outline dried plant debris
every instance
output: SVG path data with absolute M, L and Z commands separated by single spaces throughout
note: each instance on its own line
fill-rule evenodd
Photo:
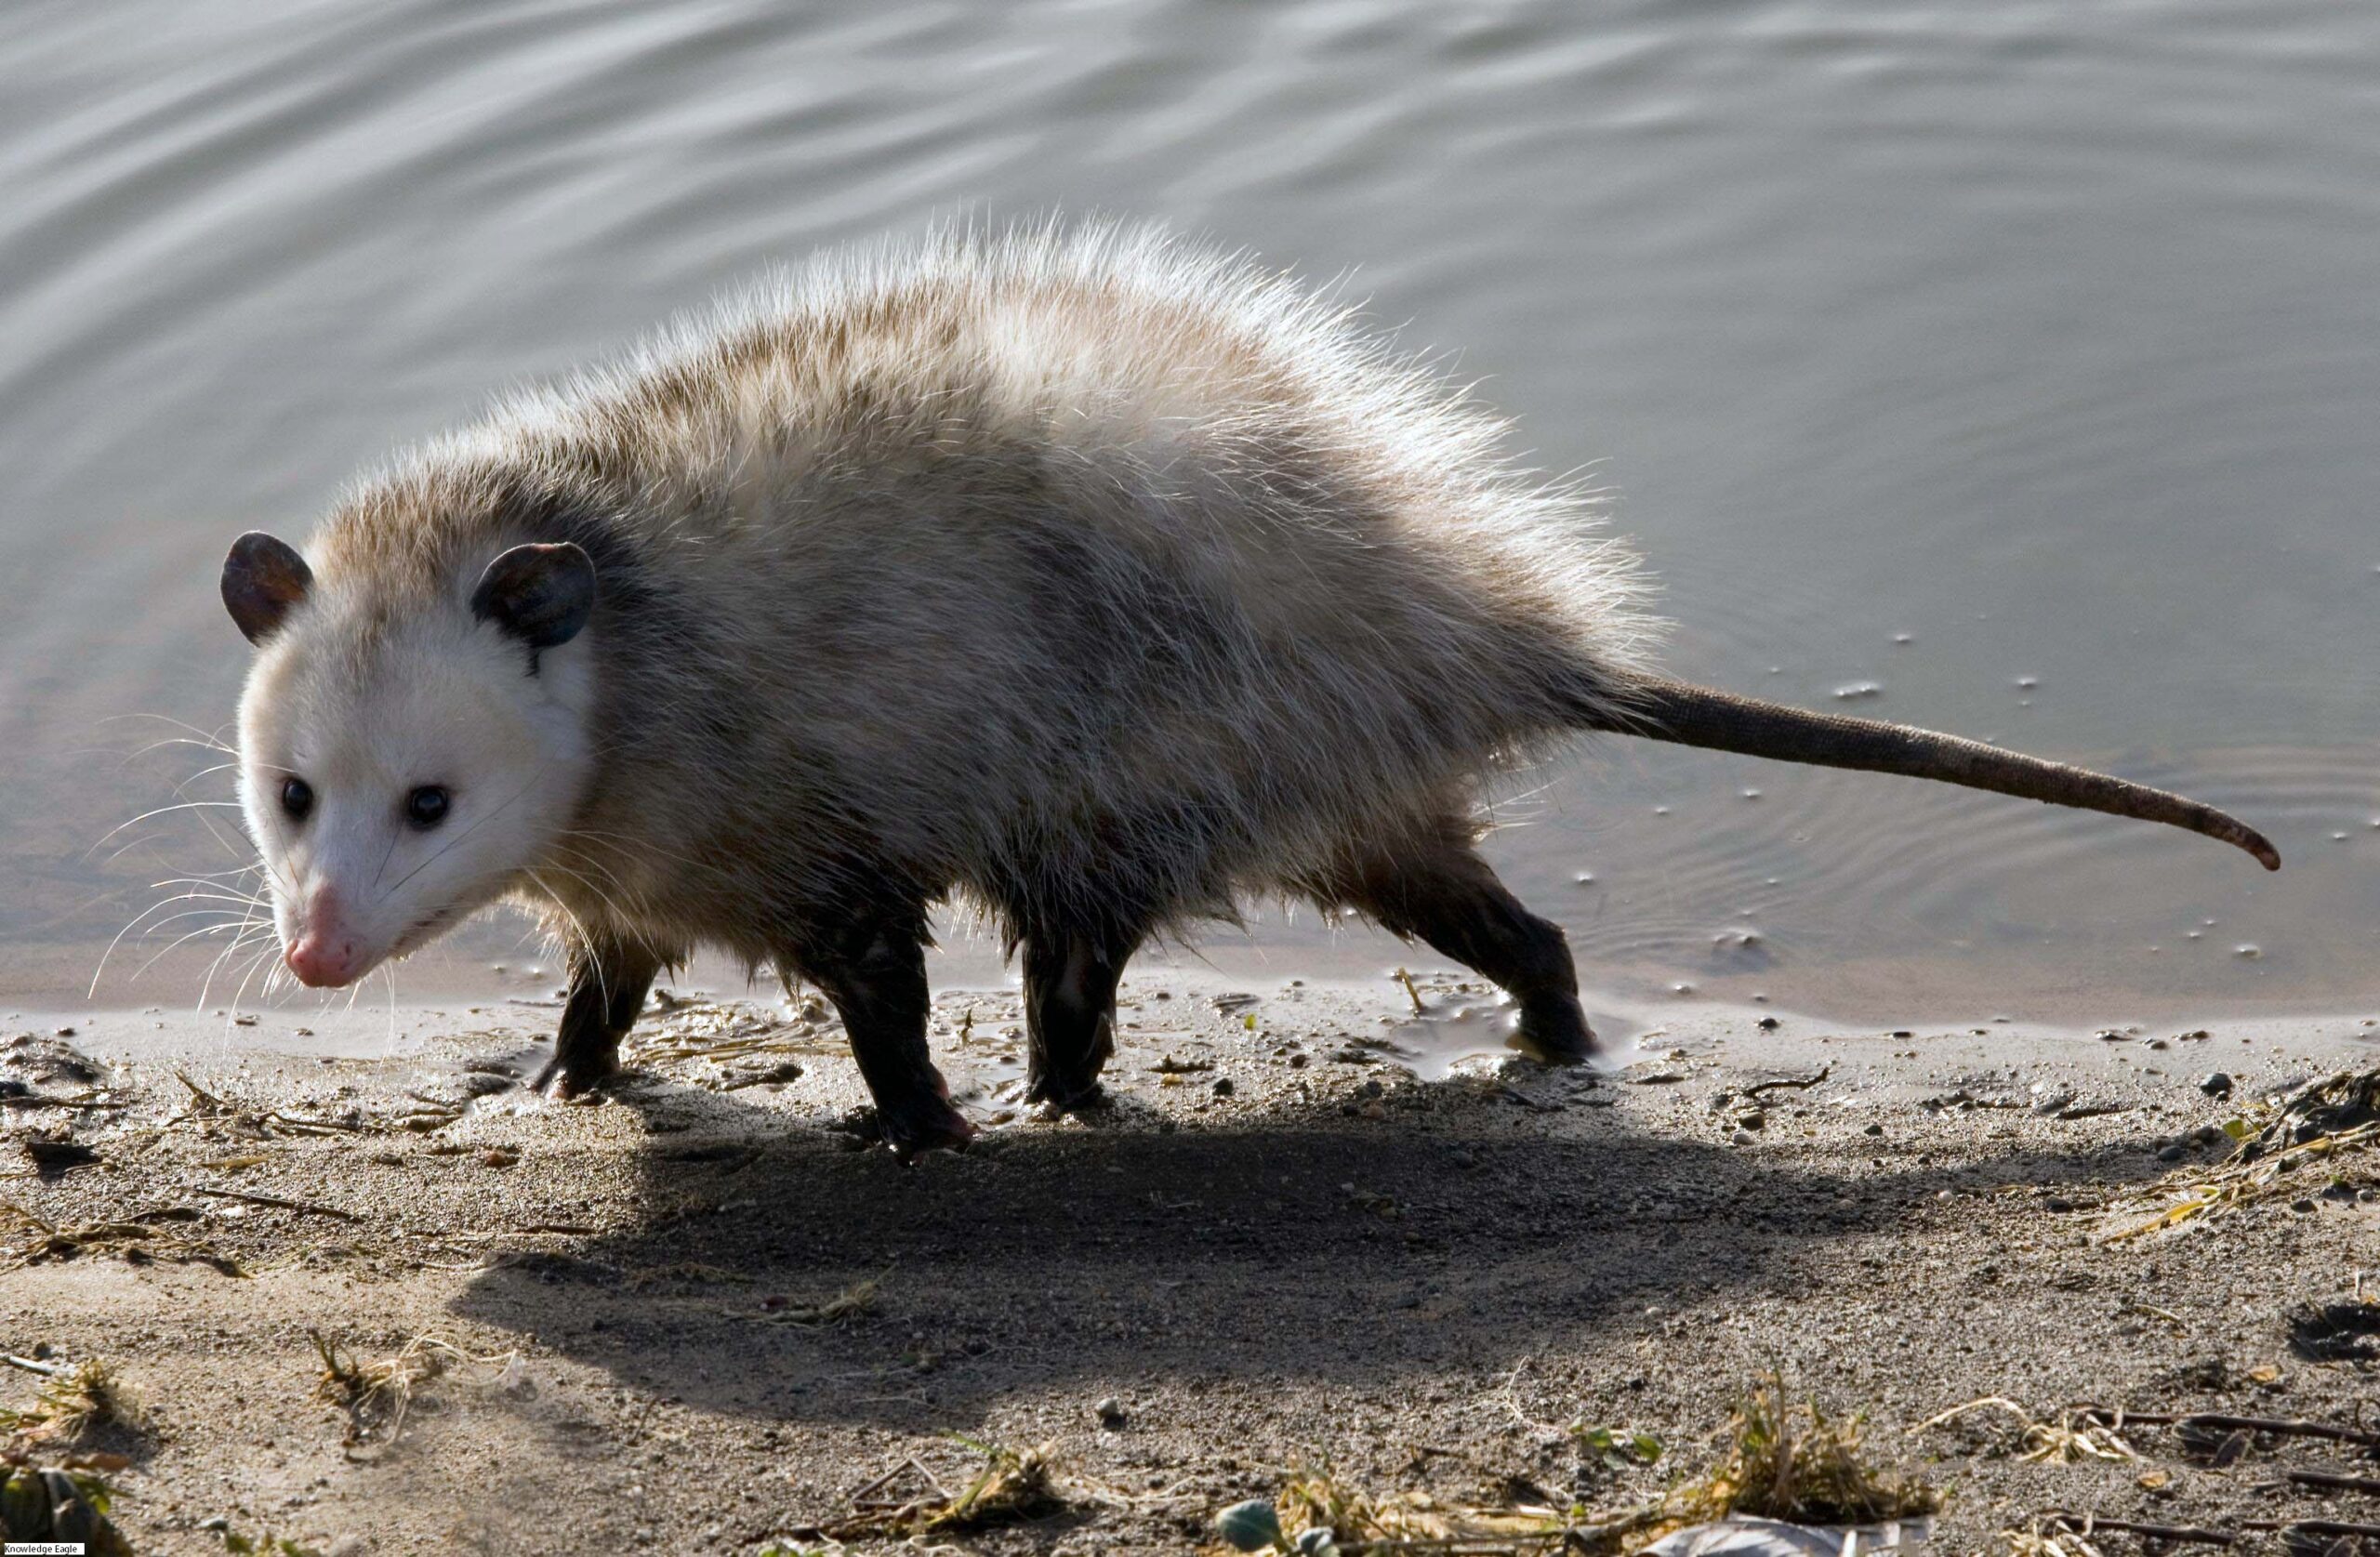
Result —
M 2109 1239 L 2121 1240 L 2185 1224 L 2205 1216 L 2277 1196 L 2302 1197 L 2325 1189 L 2352 1191 L 2342 1158 L 2380 1144 L 2380 1068 L 2360 1073 L 2340 1073 L 2301 1089 L 2276 1106 L 2251 1111 L 2226 1122 L 2222 1130 L 2239 1144 L 2228 1158 L 2210 1167 L 2187 1169 L 2162 1180 L 2152 1193 L 2166 1202 L 2153 1216 L 2116 1230 Z M 2328 1183 L 2313 1183 L 2327 1172 Z
M 892 1273 L 889 1267 L 885 1272 L 852 1284 L 826 1300 L 815 1303 L 797 1303 L 781 1296 L 763 1300 L 761 1318 L 769 1322 L 812 1326 L 837 1325 L 873 1312 L 881 1285 Z
M 369 1133 L 377 1127 L 357 1120 L 324 1119 L 288 1114 L 276 1109 L 252 1106 L 218 1094 L 193 1082 L 186 1073 L 178 1070 L 173 1075 L 189 1094 L 184 1110 L 168 1122 L 168 1126 L 196 1128 L 203 1139 L 264 1140 L 278 1138 Z
M 238 1557 L 322 1557 L 321 1551 L 291 1538 L 264 1536 L 250 1537 L 225 1527 L 218 1528 L 224 1550 Z
M 1930 1515 L 1939 1508 L 1940 1497 L 1930 1488 L 1892 1470 L 1872 1466 L 1862 1453 L 1861 1418 L 1829 1417 L 1812 1402 L 1790 1405 L 1781 1376 L 1773 1374 L 1750 1390 L 1732 1418 L 1729 1445 L 1719 1465 L 1700 1482 L 1673 1493 L 1673 1507 L 1701 1523 L 1739 1512 L 1805 1524 L 1863 1524 Z
M 1337 1478 L 1327 1469 L 1308 1469 L 1293 1472 L 1276 1499 L 1276 1524 L 1297 1536 L 1281 1542 L 1302 1553 L 1356 1554 L 1454 1549 L 1474 1553 L 1620 1550 L 1619 1547 L 1598 1543 L 1602 1533 L 1580 1528 L 1575 1508 L 1529 1497 L 1536 1489 L 1515 1486 L 1508 1490 L 1523 1495 L 1498 1505 L 1454 1503 L 1419 1491 L 1374 1497 Z M 1253 1511 L 1243 1505 L 1218 1517 L 1218 1530 L 1228 1541 L 1248 1526 Z
M 640 1065 L 667 1061 L 707 1061 L 724 1067 L 732 1062 L 765 1062 L 791 1056 L 832 1054 L 843 1046 L 833 1014 L 823 1003 L 812 999 L 788 1015 L 760 1008 L 729 1002 L 674 1001 L 654 1013 L 661 1021 L 640 1030 L 629 1039 L 633 1061 Z
M 949 1490 L 920 1462 L 910 1458 L 850 1495 L 851 1514 L 820 1527 L 816 1533 L 838 1542 L 856 1539 L 961 1534 L 1041 1519 L 1066 1511 L 1077 1500 L 1059 1489 L 1060 1468 L 1051 1445 L 1019 1450 L 953 1435 L 954 1440 L 984 1457 L 985 1464 L 956 1492 Z
M 2009 1431 L 2001 1440 L 1981 1445 L 1985 1452 L 2007 1453 L 2021 1462 L 2066 1463 L 2135 1460 L 2141 1457 L 2109 1422 L 2099 1418 L 2090 1407 L 2070 1407 L 2054 1422 L 2037 1420 L 2018 1404 L 2003 1397 L 1987 1397 L 1949 1409 L 1918 1425 L 1920 1432 L 1967 1424 L 1979 1413 L 1989 1413 L 2004 1423 Z
M 445 1375 L 450 1360 L 503 1370 L 517 1363 L 518 1353 L 510 1352 L 479 1355 L 432 1335 L 412 1336 L 392 1354 L 368 1362 L 340 1349 L 318 1330 L 307 1331 L 322 1361 L 314 1396 L 342 1407 L 349 1421 L 344 1442 L 350 1458 L 376 1458 L 396 1445 L 410 1413 L 421 1403 L 426 1387 Z M 375 1455 L 359 1454 L 357 1450 L 377 1445 Z
M 170 1232 L 157 1222 L 174 1219 L 171 1212 L 152 1213 L 134 1219 L 70 1225 L 53 1224 L 13 1202 L 0 1201 L 0 1223 L 31 1230 L 35 1235 L 30 1243 L 10 1252 L 6 1262 L 8 1268 L 74 1259 L 86 1253 L 112 1251 L 136 1265 L 158 1260 L 204 1265 L 228 1275 L 245 1277 L 248 1273 L 237 1260 L 202 1242 Z
M 1868 1462 L 1857 1418 L 1832 1418 L 1810 1403 L 1792 1404 L 1780 1378 L 1771 1374 L 1748 1392 L 1730 1419 L 1716 1463 L 1701 1475 L 1679 1481 L 1659 1497 L 1631 1507 L 1596 1511 L 1555 1498 L 1524 1480 L 1506 1483 L 1502 1501 L 1486 1504 L 1451 1502 L 1418 1491 L 1374 1497 L 1319 1469 L 1291 1472 L 1273 1504 L 1238 1504 L 1218 1515 L 1218 1536 L 1243 1550 L 1261 1550 L 1263 1539 L 1302 1553 L 1369 1554 L 1458 1551 L 1471 1555 L 1580 1553 L 1600 1557 L 1639 1551 L 1673 1534 L 1742 1515 L 1799 1525 L 1868 1526 L 1927 1518 L 1939 1508 L 1939 1496 L 1927 1486 Z M 1580 1429 L 1574 1435 L 1583 1451 L 1641 1470 L 1664 1456 L 1658 1439 L 1633 1430 Z
M 2011 1557 L 2108 1557 L 2102 1550 L 2058 1520 L 2036 1520 L 2027 1531 L 2003 1531 Z
M 109 1519 L 112 1491 L 96 1469 L 37 1467 L 12 1454 L 0 1459 L 0 1529 L 10 1542 L 55 1542 L 99 1557 L 130 1557 L 131 1548 Z
M 23 1407 L 0 1407 L 0 1433 L 6 1433 L 13 1449 L 39 1444 L 76 1445 L 98 1429 L 112 1423 L 137 1429 L 140 1418 L 112 1366 L 97 1357 L 73 1364 L 10 1354 L 0 1357 L 6 1366 L 41 1378 L 33 1404 Z

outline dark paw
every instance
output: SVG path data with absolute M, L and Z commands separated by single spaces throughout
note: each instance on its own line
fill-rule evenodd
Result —
M 962 1151 L 973 1141 L 977 1130 L 957 1109 L 945 1101 L 937 1100 L 895 1111 L 879 1110 L 876 1122 L 881 1137 L 903 1164 L 912 1163 L 927 1152 L 939 1149 Z
M 1540 1064 L 1563 1066 L 1588 1063 L 1598 1054 L 1598 1044 L 1575 997 L 1558 995 L 1523 1002 L 1520 1023 L 1509 1044 Z
M 537 1073 L 531 1084 L 531 1090 L 548 1094 L 559 1101 L 569 1101 L 585 1096 L 596 1090 L 618 1073 L 617 1061 L 609 1055 L 592 1059 L 558 1054 Z
M 1109 1101 L 1096 1077 L 1060 1078 L 1043 1075 L 1030 1079 L 1023 1101 L 1051 1116 L 1091 1111 L 1105 1106 Z

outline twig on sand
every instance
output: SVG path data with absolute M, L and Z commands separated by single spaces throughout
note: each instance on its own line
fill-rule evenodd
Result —
M 1778 1078 L 1754 1083 L 1740 1089 L 1744 1097 L 1756 1097 L 1766 1091 L 1777 1089 L 1809 1089 L 1828 1080 L 1832 1069 L 1831 1061 L 1814 1074 L 1805 1076 Z
M 2333 1490 L 2354 1491 L 2380 1496 L 2380 1477 L 2363 1476 L 2332 1471 L 2305 1470 L 2288 1470 L 2283 1472 L 2285 1480 L 2293 1484 Z
M 337 1207 L 269 1194 L 203 1186 L 192 1186 L 192 1193 L 213 1197 L 328 1217 L 352 1222 L 360 1222 L 367 1220 L 359 1214 Z
M 2056 1513 L 2048 1516 L 2050 1523 L 2084 1537 L 2104 1533 L 2130 1534 L 2171 1543 L 2233 1547 L 2241 1538 L 2235 1533 L 2199 1527 L 2169 1525 L 2105 1518 L 2085 1514 Z
M 2172 1426 L 2186 1432 L 2218 1433 L 2242 1432 L 2309 1438 L 2380 1447 L 2380 1431 L 2292 1419 L 2254 1418 L 2205 1413 L 2187 1414 L 2146 1414 L 2090 1405 L 2080 1412 L 2087 1419 L 2116 1428 L 2126 1426 Z

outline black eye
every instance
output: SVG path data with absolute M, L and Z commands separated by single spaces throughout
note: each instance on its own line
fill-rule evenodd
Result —
M 285 813 L 294 821 L 303 821 L 310 813 L 313 801 L 313 795 L 310 785 L 300 778 L 291 776 L 284 779 L 280 790 L 280 802 Z
M 405 814 L 409 823 L 417 829 L 427 830 L 436 826 L 446 817 L 450 803 L 450 794 L 443 786 L 425 785 L 412 789 L 405 801 Z

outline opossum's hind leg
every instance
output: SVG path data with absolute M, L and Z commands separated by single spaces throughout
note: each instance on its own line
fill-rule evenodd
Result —
M 936 1147 L 963 1148 L 976 1131 L 951 1102 L 946 1085 L 932 1062 L 927 1037 L 931 1001 L 924 963 L 925 909 L 906 905 L 886 911 L 855 913 L 816 921 L 811 931 L 795 937 L 783 955 L 789 971 L 817 986 L 839 1010 L 855 1060 L 876 1105 L 885 1140 L 905 1162 Z
M 586 1092 L 616 1071 L 618 1045 L 641 1011 L 665 959 L 642 944 L 601 939 L 575 945 L 569 955 L 567 996 L 556 1040 L 556 1052 L 532 1084 L 538 1090 L 551 1087 L 555 1097 L 569 1098 Z
M 1111 925 L 1101 929 L 1027 929 L 1021 937 L 1028 1046 L 1027 1100 L 1064 1110 L 1095 1101 L 1099 1093 L 1098 1075 L 1113 1052 L 1115 996 L 1121 973 L 1140 936 Z
M 1581 1063 L 1595 1053 L 1595 1041 L 1580 1005 L 1575 968 L 1561 927 L 1528 913 L 1475 852 L 1470 825 L 1449 814 L 1410 830 L 1387 844 L 1370 843 L 1353 851 L 1317 887 L 1320 899 L 1353 906 L 1393 933 L 1421 942 L 1477 971 L 1512 994 L 1519 1008 L 1518 1046 L 1543 1063 Z

